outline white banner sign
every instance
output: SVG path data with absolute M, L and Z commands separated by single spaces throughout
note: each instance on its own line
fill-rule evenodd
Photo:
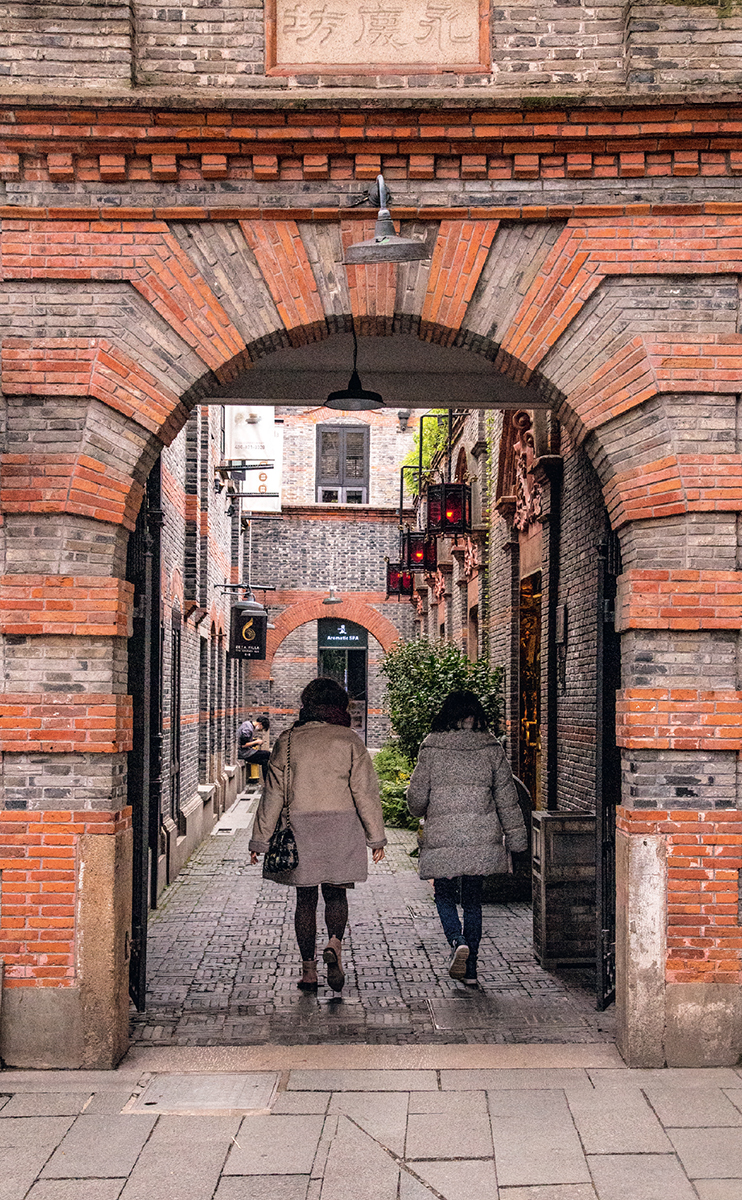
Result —
M 225 459 L 235 466 L 243 462 L 250 467 L 266 462 L 265 468 L 245 470 L 243 481 L 238 482 L 239 493 L 248 494 L 242 501 L 242 510 L 248 512 L 281 512 L 282 451 L 283 447 L 283 423 L 275 420 L 273 407 L 225 406 Z

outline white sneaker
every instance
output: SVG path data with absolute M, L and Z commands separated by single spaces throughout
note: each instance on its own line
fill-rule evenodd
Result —
M 469 955 L 469 947 L 463 943 L 459 943 L 454 947 L 448 970 L 449 976 L 457 980 L 461 980 L 465 977 L 466 966 Z

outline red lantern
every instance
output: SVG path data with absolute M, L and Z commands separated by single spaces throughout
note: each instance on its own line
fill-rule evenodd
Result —
M 412 573 L 400 564 L 387 562 L 386 567 L 386 592 L 387 598 L 394 596 L 412 597 L 414 582 Z
M 437 545 L 436 540 L 424 531 L 415 531 L 407 529 L 403 536 L 402 549 L 402 565 L 412 570 L 431 572 L 435 571 L 437 567 Z
M 471 530 L 471 488 L 463 483 L 428 484 L 427 493 L 427 530 L 429 534 L 465 534 Z

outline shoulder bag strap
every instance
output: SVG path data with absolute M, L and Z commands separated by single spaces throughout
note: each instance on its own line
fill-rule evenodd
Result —
M 291 764 L 290 757 L 291 735 L 291 729 L 289 731 L 287 742 L 287 751 L 286 764 L 284 772 L 284 809 L 286 817 L 286 826 L 290 828 L 290 780 Z

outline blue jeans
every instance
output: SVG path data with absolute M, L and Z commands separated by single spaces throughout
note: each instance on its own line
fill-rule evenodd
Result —
M 445 935 L 451 945 L 463 940 L 469 948 L 466 972 L 469 977 L 476 974 L 478 954 L 482 930 L 482 894 L 484 875 L 466 876 L 434 879 L 434 894 L 436 906 Z M 463 911 L 463 933 L 458 911 L 459 896 Z

